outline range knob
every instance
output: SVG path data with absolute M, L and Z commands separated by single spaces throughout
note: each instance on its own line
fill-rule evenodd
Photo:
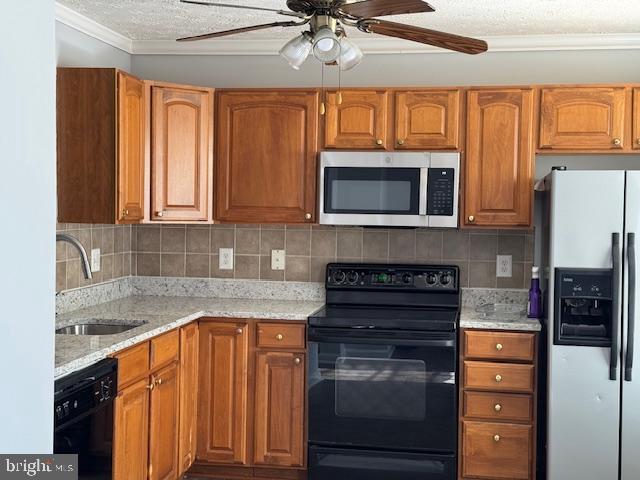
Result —
M 341 270 L 338 270 L 333 273 L 332 278 L 334 283 L 339 285 L 343 283 L 344 282 L 346 277 L 345 273 Z
M 402 282 L 405 284 L 411 284 L 413 279 L 413 278 L 412 274 L 408 273 L 404 273 L 402 276 Z
M 440 275 L 440 281 L 443 286 L 447 286 L 451 284 L 453 280 L 452 276 L 447 272 L 444 273 Z
M 349 284 L 356 284 L 359 278 L 359 274 L 355 271 L 351 271 L 347 274 L 346 279 Z
M 61 419 L 63 416 L 63 410 L 61 406 L 59 405 L 58 405 L 55 410 L 57 419 Z
M 436 284 L 438 280 L 437 275 L 433 273 L 429 273 L 426 277 L 426 282 L 428 286 L 432 286 Z

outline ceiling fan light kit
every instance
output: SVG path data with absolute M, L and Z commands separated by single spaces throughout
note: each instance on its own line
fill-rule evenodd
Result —
M 310 30 L 286 43 L 280 51 L 280 55 L 284 57 L 295 70 L 299 69 L 311 52 L 323 64 L 337 64 L 342 71 L 349 70 L 361 62 L 363 54 L 356 44 L 346 38 L 344 27 L 354 27 L 365 33 L 371 33 L 398 38 L 434 46 L 467 54 L 479 54 L 487 51 L 487 45 L 485 41 L 409 25 L 382 20 L 375 17 L 404 14 L 426 13 L 435 11 L 426 1 L 420 0 L 286 0 L 288 10 L 282 10 L 198 0 L 179 0 L 183 3 L 218 7 L 241 8 L 252 10 L 267 11 L 290 17 L 296 17 L 299 21 L 283 21 L 182 38 L 177 41 L 189 41 L 213 38 L 269 28 L 300 26 L 310 24 Z

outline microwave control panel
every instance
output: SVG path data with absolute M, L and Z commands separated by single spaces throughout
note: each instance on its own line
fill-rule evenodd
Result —
M 427 196 L 427 215 L 440 216 L 452 216 L 454 213 L 455 169 L 451 168 L 428 168 Z

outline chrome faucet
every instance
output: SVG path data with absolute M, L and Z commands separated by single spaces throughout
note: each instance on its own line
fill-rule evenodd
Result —
M 70 235 L 66 234 L 58 233 L 56 236 L 56 242 L 63 241 L 69 243 L 77 248 L 80 253 L 83 272 L 86 279 L 91 279 L 92 275 L 90 266 L 86 251 L 85 249 L 78 239 Z

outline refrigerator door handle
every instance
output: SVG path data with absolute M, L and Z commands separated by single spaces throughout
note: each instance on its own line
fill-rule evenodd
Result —
M 635 233 L 628 233 L 627 249 L 629 278 L 628 290 L 628 319 L 627 342 L 625 365 L 625 372 L 624 379 L 628 382 L 632 382 L 632 375 L 634 352 L 635 309 L 636 281 L 636 267 L 635 244 Z
M 620 233 L 617 232 L 612 234 L 612 254 L 613 276 L 613 299 L 612 320 L 611 337 L 610 360 L 610 373 L 609 378 L 614 381 L 617 380 L 618 356 L 619 356 L 618 347 L 620 308 Z

